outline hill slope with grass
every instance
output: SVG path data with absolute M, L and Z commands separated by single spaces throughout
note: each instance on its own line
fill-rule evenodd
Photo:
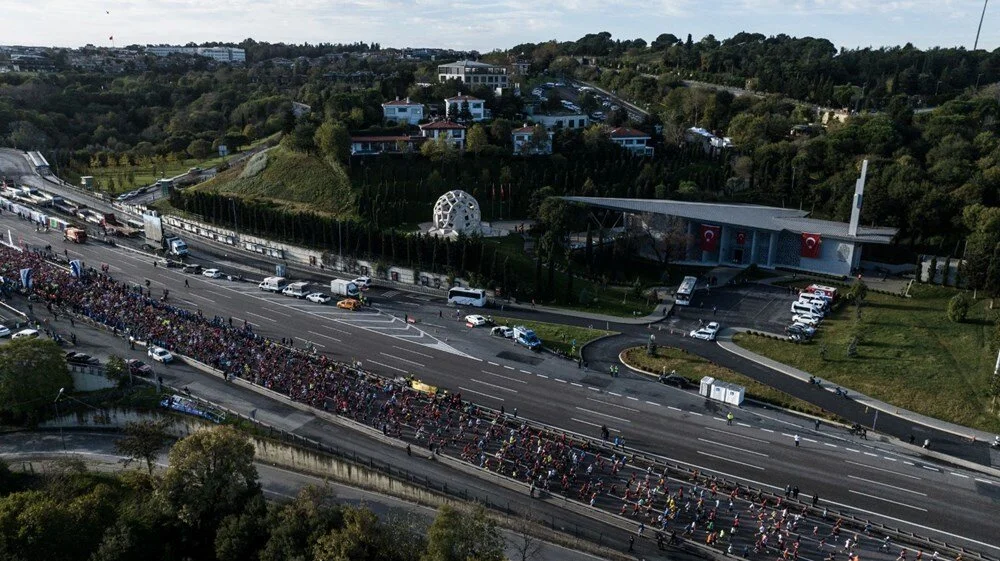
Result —
M 219 174 L 214 178 L 195 189 L 234 195 L 251 199 L 266 200 L 290 209 L 318 212 L 344 218 L 356 216 L 355 198 L 348 175 L 338 161 L 289 150 L 280 145 L 270 150 L 256 154 L 240 167 L 234 167 Z

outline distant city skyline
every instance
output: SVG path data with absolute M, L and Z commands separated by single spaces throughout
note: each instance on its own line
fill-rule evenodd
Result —
M 140 44 L 184 44 L 188 42 L 238 42 L 247 38 L 274 43 L 331 43 L 376 42 L 385 47 L 438 47 L 485 52 L 549 40 L 572 41 L 588 33 L 608 31 L 617 39 L 643 38 L 649 43 L 661 33 L 671 33 L 683 39 L 690 33 L 696 41 L 710 34 L 721 40 L 743 31 L 772 35 L 809 36 L 828 39 L 839 48 L 898 46 L 911 43 L 922 50 L 936 46 L 972 48 L 983 4 L 981 0 L 717 0 L 708 3 L 695 0 L 561 0 L 551 6 L 528 0 L 289 0 L 281 2 L 258 0 L 228 0 L 213 2 L 186 0 L 109 0 L 36 0 L 5 5 L 5 20 L 19 24 L 6 26 L 0 42 L 7 44 L 68 47 Z M 992 5 L 987 11 L 979 46 L 990 51 L 1000 46 L 1000 17 Z

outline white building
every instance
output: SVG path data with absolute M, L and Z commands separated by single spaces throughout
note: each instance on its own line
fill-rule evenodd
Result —
M 628 150 L 638 155 L 648 156 L 652 156 L 654 152 L 654 148 L 648 145 L 651 136 L 638 130 L 625 127 L 617 127 L 608 132 L 611 141 Z
M 573 112 L 559 111 L 545 114 L 535 114 L 530 117 L 535 123 L 543 125 L 548 130 L 563 128 L 572 129 L 582 129 L 588 127 L 591 122 L 590 118 L 587 114 Z
M 729 137 L 720 137 L 703 128 L 697 127 L 691 127 L 685 131 L 685 141 L 700 144 L 707 154 L 714 154 L 724 149 L 732 149 L 734 145 Z
M 470 114 L 474 122 L 482 121 L 488 118 L 487 111 L 484 105 L 484 100 L 472 96 L 460 94 L 454 97 L 445 99 L 446 115 L 447 119 L 459 119 L 462 112 L 463 107 L 467 107 Z
M 438 66 L 438 82 L 454 79 L 460 80 L 463 84 L 478 85 L 483 85 L 493 88 L 506 88 L 508 84 L 508 75 L 505 67 L 467 60 L 462 60 Z
M 246 62 L 245 50 L 241 48 L 223 47 L 191 47 L 169 46 L 148 46 L 145 50 L 146 53 L 162 57 L 177 53 L 204 56 L 220 62 Z
M 547 155 L 552 154 L 552 147 L 553 133 L 550 131 L 545 131 L 541 125 L 532 126 L 524 125 L 523 127 L 513 130 L 511 134 L 512 138 L 513 153 L 516 155 Z M 545 133 L 547 138 L 545 142 L 540 145 L 535 142 L 535 127 L 540 127 Z
M 408 96 L 404 101 L 397 97 L 395 100 L 382 103 L 384 121 L 394 121 L 398 123 L 406 123 L 410 125 L 415 125 L 425 118 L 424 116 L 425 112 L 423 104 L 412 102 Z
M 425 138 L 435 140 L 439 138 L 446 138 L 455 148 L 464 149 L 465 135 L 466 127 L 460 124 L 445 120 L 446 121 L 436 121 L 426 124 L 420 125 L 421 135 Z

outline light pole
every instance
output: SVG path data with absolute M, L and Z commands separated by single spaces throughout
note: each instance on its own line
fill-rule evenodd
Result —
M 982 12 L 981 17 L 977 31 L 976 37 L 973 50 L 977 50 L 978 46 L 978 42 L 983 22 L 985 16 L 985 12 L 988 4 L 988 0 L 984 0 L 984 6 Z
M 56 414 L 57 422 L 59 421 L 58 403 L 64 393 L 64 388 L 60 388 L 56 397 L 54 401 L 54 405 Z M 62 424 L 60 422 L 59 428 L 60 436 L 63 450 L 66 451 L 66 446 Z

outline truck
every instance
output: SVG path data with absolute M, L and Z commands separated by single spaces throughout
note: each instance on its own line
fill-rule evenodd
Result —
M 157 214 L 150 212 L 143 215 L 143 220 L 146 237 L 146 242 L 143 247 L 157 251 L 163 251 L 169 254 L 180 256 L 185 256 L 189 254 L 188 248 L 185 242 L 177 236 L 173 235 L 166 235 L 163 230 L 161 218 Z
M 358 298 L 360 295 L 360 289 L 356 282 L 339 279 L 335 279 L 331 281 L 330 290 L 333 295 L 354 298 Z
M 309 288 L 309 282 L 295 282 L 290 284 L 281 291 L 283 295 L 299 298 L 304 298 L 311 292 Z
M 107 234 L 129 237 L 136 236 L 141 229 L 130 226 L 119 221 L 114 213 L 103 213 L 99 225 L 104 229 Z
M 524 326 L 515 326 L 513 330 L 513 338 L 515 342 L 524 346 L 531 350 L 535 350 L 541 347 L 542 343 L 533 330 L 530 329 Z
M 86 230 L 79 228 L 70 226 L 65 229 L 64 234 L 65 240 L 80 244 L 85 243 L 87 239 L 87 235 Z

